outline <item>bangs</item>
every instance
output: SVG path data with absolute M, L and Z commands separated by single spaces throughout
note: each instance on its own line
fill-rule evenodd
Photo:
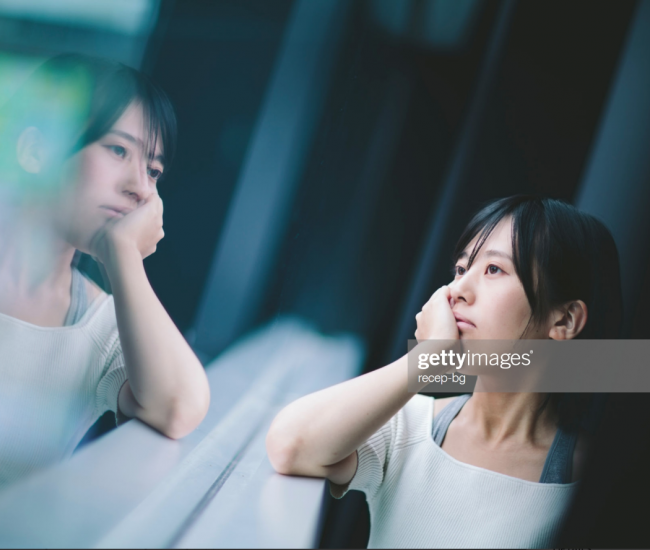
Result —
M 135 100 L 142 106 L 144 126 L 143 130 L 145 151 L 150 161 L 154 160 L 159 138 L 161 142 L 161 149 L 162 157 L 161 161 L 167 170 L 175 157 L 176 143 L 175 137 L 177 132 L 176 121 L 172 105 L 165 93 L 155 86 L 146 75 L 141 75 L 141 81 Z
M 506 205 L 501 205 L 498 201 L 489 205 L 482 210 L 472 219 L 460 238 L 456 246 L 453 256 L 453 262 L 456 263 L 471 241 L 478 238 L 468 258 L 467 270 L 469 269 L 486 241 L 492 233 L 496 226 L 507 216 L 511 213 Z M 515 220 L 513 218 L 513 233 L 512 250 L 513 260 L 516 260 L 517 256 L 516 235 L 517 231 L 514 225 Z

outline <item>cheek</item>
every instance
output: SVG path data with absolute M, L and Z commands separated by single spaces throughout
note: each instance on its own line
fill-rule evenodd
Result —
M 108 163 L 101 155 L 94 152 L 90 152 L 86 154 L 80 154 L 78 161 L 71 167 L 70 182 L 77 192 L 85 194 L 102 188 L 102 179 L 106 177 L 108 170 Z
M 110 191 L 107 185 L 110 175 L 110 162 L 101 155 L 101 151 L 93 150 L 91 145 L 88 149 L 84 149 L 70 161 L 66 171 L 66 188 L 65 199 L 68 205 L 78 214 L 87 209 L 91 210 L 105 202 Z
M 490 319 L 487 321 L 490 328 L 491 338 L 496 339 L 519 339 L 529 320 L 531 311 L 524 291 L 522 287 L 513 287 L 496 290 L 490 296 L 490 305 L 486 310 Z
M 99 155 L 88 153 L 84 150 L 69 161 L 64 171 L 65 185 L 55 207 L 55 216 L 57 225 L 68 241 L 78 248 L 83 248 L 83 244 L 106 220 L 101 216 L 100 205 L 112 202 L 110 191 L 105 184 L 106 180 L 107 163 Z

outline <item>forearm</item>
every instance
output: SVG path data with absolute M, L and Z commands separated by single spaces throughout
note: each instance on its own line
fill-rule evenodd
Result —
M 364 441 L 392 417 L 414 395 L 408 393 L 406 385 L 406 359 L 402 358 L 396 362 L 375 371 L 304 397 L 292 403 L 280 412 L 274 421 L 269 439 L 275 436 L 278 446 L 291 456 L 283 459 L 291 462 L 296 473 L 308 473 L 313 466 L 327 466 L 339 462 L 355 451 Z
M 169 435 L 180 436 L 179 432 L 190 431 L 204 416 L 209 404 L 209 388 L 204 370 L 198 359 L 180 333 L 156 296 L 147 278 L 141 257 L 137 250 L 126 249 L 114 254 L 111 262 L 106 266 L 114 297 L 119 334 L 134 403 L 128 397 L 128 392 L 122 392 L 126 397 L 120 396 L 120 405 L 126 415 L 138 417 Z
M 353 453 L 356 449 L 400 410 L 415 394 L 408 391 L 408 357 L 406 355 L 393 363 L 372 372 L 304 397 L 290 404 L 278 414 L 269 433 L 268 442 L 269 452 L 281 468 L 295 474 L 312 475 L 324 475 L 322 468 L 338 463 Z

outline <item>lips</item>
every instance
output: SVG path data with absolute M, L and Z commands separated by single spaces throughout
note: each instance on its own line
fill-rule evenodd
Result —
M 476 326 L 470 321 L 466 318 L 459 314 L 454 312 L 454 316 L 458 324 L 471 326 L 472 327 L 476 328 Z
M 117 206 L 102 205 L 101 208 L 116 216 L 124 216 L 131 212 L 133 208 Z

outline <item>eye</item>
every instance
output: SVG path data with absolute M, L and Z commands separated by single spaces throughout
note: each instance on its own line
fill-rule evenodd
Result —
M 497 266 L 492 264 L 488 266 L 487 271 L 490 274 L 496 274 L 503 271 Z
M 149 176 L 150 177 L 156 181 L 160 179 L 163 173 L 161 170 L 153 168 L 148 168 L 147 172 Z
M 466 270 L 463 266 L 457 265 L 452 268 L 452 274 L 455 276 L 462 276 L 466 271 Z
M 127 152 L 125 148 L 121 146 L 117 145 L 109 145 L 108 148 L 109 149 L 120 158 L 125 158 Z

